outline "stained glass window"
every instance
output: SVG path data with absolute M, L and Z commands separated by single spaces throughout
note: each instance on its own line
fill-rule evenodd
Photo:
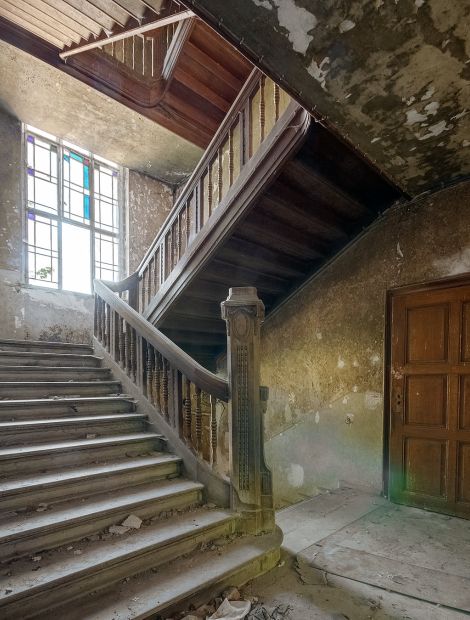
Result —
M 27 210 L 28 281 L 34 285 L 85 293 L 92 293 L 92 278 L 115 280 L 119 279 L 119 213 L 120 179 L 118 167 L 66 142 L 57 140 L 45 133 L 25 127 Z

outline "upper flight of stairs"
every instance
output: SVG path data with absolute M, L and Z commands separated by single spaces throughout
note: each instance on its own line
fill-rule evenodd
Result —
M 4 620 L 35 618 L 125 619 L 164 615 L 178 606 L 215 593 L 232 582 L 241 583 L 276 564 L 280 543 L 276 534 L 254 538 L 238 536 L 238 518 L 229 511 L 204 505 L 204 485 L 184 478 L 181 458 L 167 451 L 165 438 L 152 430 L 146 416 L 137 411 L 135 400 L 121 393 L 121 387 L 87 345 L 2 340 L 0 344 L 0 560 L 1 564 L 0 617 Z M 131 514 L 144 520 L 140 528 L 118 535 L 109 534 L 109 527 L 120 524 Z M 215 540 L 224 549 L 208 544 Z

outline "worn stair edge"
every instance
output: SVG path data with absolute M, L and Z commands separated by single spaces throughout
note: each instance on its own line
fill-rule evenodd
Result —
M 5 415 L 31 412 L 39 416 L 45 408 L 50 416 L 54 410 L 62 408 L 66 415 L 70 415 L 70 409 L 75 412 L 77 408 L 86 409 L 91 406 L 95 407 L 113 405 L 113 406 L 124 405 L 134 411 L 136 407 L 137 402 L 132 396 L 125 394 L 116 395 L 74 397 L 66 396 L 48 398 L 14 399 L 0 400 L 0 416 Z
M 78 424 L 84 424 L 85 425 L 90 423 L 97 424 L 101 422 L 119 422 L 129 420 L 147 420 L 148 416 L 143 413 L 132 413 L 124 413 L 89 416 L 78 416 L 71 418 L 56 418 L 36 420 L 29 420 L 0 422 L 0 433 L 8 431 L 11 432 L 17 432 L 35 430 L 40 430 L 44 428 L 71 426 Z
M 14 374 L 17 376 L 24 376 L 26 380 L 30 380 L 30 375 L 36 375 L 47 374 L 50 376 L 56 374 L 67 374 L 79 376 L 85 374 L 93 374 L 97 376 L 106 375 L 110 375 L 110 369 L 105 367 L 85 366 L 50 366 L 28 365 L 0 365 L 0 376 L 8 374 Z
M 9 522 L 3 522 L 0 527 L 0 556 L 3 561 L 58 547 L 81 539 L 104 529 L 123 520 L 130 514 L 135 514 L 142 519 L 151 517 L 174 508 L 187 507 L 201 502 L 203 485 L 182 478 L 141 485 L 125 492 L 119 489 L 98 498 L 92 497 L 84 502 L 74 500 L 66 502 L 66 506 L 56 506 L 56 511 L 36 513 L 23 519 L 14 518 Z
M 1 512 L 36 507 L 42 503 L 49 505 L 55 502 L 65 501 L 79 497 L 88 497 L 95 494 L 120 489 L 126 489 L 135 485 L 166 479 L 174 478 L 180 475 L 181 465 L 181 459 L 173 454 L 157 453 L 152 457 L 140 457 L 127 461 L 115 461 L 100 465 L 93 464 L 70 469 L 19 478 L 12 478 L 0 481 Z
M 34 351 L 4 351 L 0 350 L 0 368 L 4 365 L 15 365 L 17 360 L 19 365 L 25 365 L 38 367 L 51 365 L 79 367 L 90 365 L 94 367 L 99 367 L 104 358 L 91 354 L 46 352 Z
M 76 440 L 65 442 L 50 442 L 46 444 L 31 446 L 31 448 L 11 448 L 0 451 L 0 470 L 3 476 L 11 474 L 24 475 L 40 470 L 54 470 L 68 468 L 95 462 L 104 463 L 111 459 L 121 458 L 125 456 L 131 458 L 157 452 L 167 452 L 166 438 L 156 433 L 145 432 L 122 435 L 115 435 L 93 439 Z
M 80 344 L 63 342 L 49 341 L 26 340 L 8 339 L 0 339 L 0 350 L 12 350 L 11 347 L 15 350 L 24 350 L 28 348 L 37 349 L 50 349 L 54 350 L 63 349 L 67 351 L 75 350 L 92 354 L 93 352 L 93 348 L 91 344 Z
M 103 446 L 116 443 L 119 444 L 124 444 L 140 440 L 165 440 L 162 435 L 155 433 L 134 433 L 136 434 L 91 439 L 75 440 L 62 442 L 42 444 L 33 446 L 20 447 L 18 446 L 4 449 L 0 449 L 0 460 L 27 458 L 31 456 L 46 455 L 56 452 L 94 448 L 99 448 Z
M 74 556 L 47 565 L 32 585 L 29 572 L 23 573 L 6 581 L 4 590 L 0 594 L 0 609 L 3 620 L 17 619 L 20 612 L 22 618 L 28 618 L 36 615 L 39 609 L 49 608 L 62 604 L 65 598 L 70 601 L 87 592 L 107 587 L 125 577 L 132 576 L 193 551 L 202 543 L 224 536 L 232 534 L 236 531 L 237 519 L 235 515 L 220 510 L 214 511 L 201 510 L 180 515 L 176 519 L 162 521 L 161 523 L 142 529 L 125 539 L 113 539 L 96 543 L 93 549 L 85 550 L 81 556 Z
M 76 396 L 84 394 L 101 395 L 114 393 L 116 394 L 120 393 L 121 385 L 119 381 L 110 380 L 80 381 L 73 381 L 24 381 L 8 382 L 0 381 L 0 395 L 8 396 L 10 400 L 17 394 L 23 397 L 30 393 L 34 396 L 46 397 L 64 394 L 72 394 Z
M 49 442 L 56 442 L 114 436 L 121 434 L 141 433 L 147 431 L 153 431 L 145 415 L 134 413 L 129 414 L 117 414 L 109 416 L 94 416 L 72 420 L 64 418 L 68 423 L 62 425 L 60 418 L 41 421 L 31 421 L 32 427 L 28 426 L 21 422 L 0 422 L 1 443 L 3 448 L 28 445 L 32 446 Z
M 65 617 L 69 620 L 130 620 L 144 620 L 159 615 L 169 615 L 193 605 L 197 607 L 217 596 L 227 587 L 236 583 L 239 587 L 275 567 L 279 561 L 282 535 L 279 529 L 273 533 L 260 536 L 242 538 L 225 547 L 222 552 L 205 551 L 183 561 L 179 559 L 166 566 L 164 571 L 156 573 L 148 572 L 120 585 L 98 593 L 96 597 L 89 595 L 78 599 L 72 610 L 69 606 L 58 607 L 54 611 L 58 618 Z M 51 617 L 41 613 L 33 617 L 39 620 L 44 620 Z

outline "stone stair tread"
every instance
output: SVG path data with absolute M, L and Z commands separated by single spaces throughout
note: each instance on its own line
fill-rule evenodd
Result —
M 181 463 L 181 458 L 175 455 L 168 453 L 162 453 L 155 451 L 154 456 L 142 457 L 136 457 L 124 460 L 122 459 L 110 461 L 100 464 L 90 464 L 57 471 L 53 471 L 15 478 L 11 478 L 0 480 L 0 493 L 4 494 L 18 492 L 34 488 L 43 488 L 51 485 L 72 483 L 76 481 L 102 475 L 110 475 L 128 472 L 133 470 L 170 463 Z
M 17 515 L 0 522 L 0 544 L 16 540 L 20 537 L 32 537 L 45 530 L 54 531 L 58 528 L 62 529 L 76 523 L 103 515 L 108 515 L 114 511 L 121 512 L 128 506 L 130 513 L 134 511 L 138 512 L 138 506 L 145 502 L 167 498 L 203 488 L 202 484 L 183 479 L 173 479 L 138 485 L 130 490 L 121 489 L 82 500 L 78 499 L 69 500 L 60 504 L 54 504 L 47 511 L 30 513 L 25 516 Z
M 148 417 L 145 413 L 121 413 L 101 415 L 85 416 L 77 415 L 73 417 L 53 418 L 49 418 L 37 420 L 27 420 L 0 422 L 0 432 L 3 430 L 23 430 L 47 428 L 54 426 L 70 425 L 90 422 L 94 424 L 101 422 L 121 421 L 137 419 L 146 420 Z
M 0 350 L 0 367 L 2 364 L 2 360 L 11 358 L 12 357 L 17 357 L 21 359 L 43 359 L 45 360 L 55 358 L 60 358 L 60 359 L 73 361 L 75 359 L 83 360 L 84 359 L 102 362 L 103 358 L 94 354 L 84 353 L 83 354 L 77 353 L 65 353 L 34 351 L 8 351 Z
M 45 444 L 40 444 L 25 446 L 13 446 L 8 448 L 0 449 L 0 459 L 24 456 L 32 456 L 70 449 L 78 448 L 85 448 L 105 446 L 111 444 L 127 443 L 135 441 L 153 439 L 165 439 L 162 435 L 150 432 L 127 434 L 91 439 L 74 440 L 57 442 L 49 442 Z
M 85 574 L 99 572 L 118 563 L 165 545 L 185 536 L 190 536 L 207 528 L 230 521 L 236 518 L 234 514 L 224 510 L 213 510 L 197 509 L 141 528 L 124 535 L 95 541 L 91 544 L 78 542 L 73 545 L 73 549 L 81 549 L 80 555 L 74 555 L 72 549 L 61 548 L 44 553 L 41 559 L 41 571 L 31 572 L 31 559 L 22 558 L 9 563 L 10 576 L 3 580 L 0 592 L 0 615 L 3 606 L 28 595 L 33 595 L 38 591 L 50 590 L 72 580 L 79 579 Z
M 119 401 L 125 400 L 133 403 L 137 402 L 131 395 L 123 394 L 118 395 L 110 394 L 111 395 L 99 396 L 72 397 L 65 395 L 52 398 L 13 399 L 8 399 L 0 400 L 0 409 L 12 407 L 14 406 L 21 407 L 27 406 L 33 408 L 39 405 L 48 404 L 52 405 L 96 402 Z
M 62 606 L 53 610 L 57 618 L 65 617 L 70 620 L 143 620 L 157 615 L 193 596 L 212 588 L 218 592 L 232 583 L 233 575 L 246 569 L 259 558 L 280 547 L 283 538 L 277 531 L 272 534 L 243 537 L 224 547 L 223 552 L 211 550 L 197 553 L 183 560 L 177 559 L 156 574 L 150 571 L 132 578 L 127 582 L 122 582 L 104 591 L 98 591 L 96 596 L 90 595 L 81 598 L 72 605 L 68 605 L 66 609 Z M 37 620 L 51 618 L 50 613 L 34 616 Z M 238 585 L 260 573 L 245 575 L 241 582 L 237 581 Z
M 0 346 L 12 346 L 16 345 L 21 347 L 22 346 L 27 346 L 47 348 L 70 348 L 79 349 L 85 351 L 93 351 L 93 346 L 79 343 L 79 344 L 65 342 L 49 341 L 26 340 L 12 339 L 0 339 Z
M 25 371 L 25 372 L 42 371 L 50 371 L 52 372 L 56 370 L 64 371 L 76 371 L 80 372 L 93 371 L 100 373 L 101 372 L 110 372 L 110 369 L 106 367 L 84 366 L 50 366 L 14 365 L 10 365 L 0 364 L 0 370 L 16 370 L 20 372 Z
M 87 424 L 91 423 L 95 426 L 101 422 L 122 422 L 136 420 L 145 420 L 149 417 L 144 413 L 113 413 L 106 415 L 99 415 L 85 416 L 77 415 L 72 418 L 42 418 L 39 420 L 21 420 L 6 422 L 0 422 L 0 431 L 22 431 L 47 429 L 52 427 L 71 426 L 78 424 Z
M 60 387 L 69 386 L 72 384 L 78 386 L 96 386 L 97 384 L 102 385 L 111 385 L 115 386 L 120 385 L 120 382 L 115 380 L 106 380 L 84 381 L 70 380 L 66 381 L 0 381 L 0 388 L 15 387 L 23 386 L 26 387 L 47 387 L 45 386 Z

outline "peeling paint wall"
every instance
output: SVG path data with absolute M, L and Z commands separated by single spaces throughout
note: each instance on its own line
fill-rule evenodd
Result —
M 93 325 L 92 297 L 24 286 L 22 261 L 23 244 L 21 192 L 22 175 L 21 148 L 21 126 L 19 120 L 0 111 L 0 317 L 0 338 L 11 338 L 77 342 L 87 342 L 91 340 Z
M 133 273 L 139 264 L 172 208 L 174 203 L 174 192 L 173 187 L 146 175 L 133 171 L 129 171 L 128 186 L 128 230 L 127 237 L 129 273 Z
M 262 336 L 262 383 L 271 389 L 266 418 L 266 457 L 273 469 L 276 501 L 279 506 L 313 495 L 323 488 L 335 488 L 342 482 L 371 488 L 376 491 L 382 490 L 385 298 L 388 288 L 466 273 L 470 273 L 470 181 L 389 210 L 365 235 L 340 256 L 265 323 Z
M 470 0 L 239 0 L 233 3 L 222 0 L 186 0 L 188 4 L 264 69 L 293 91 L 299 101 L 334 128 L 412 195 L 470 174 Z

